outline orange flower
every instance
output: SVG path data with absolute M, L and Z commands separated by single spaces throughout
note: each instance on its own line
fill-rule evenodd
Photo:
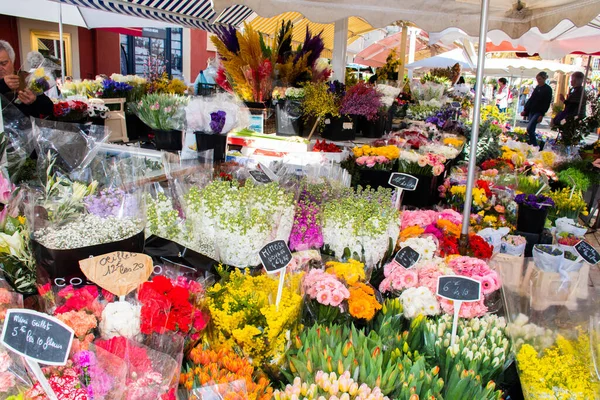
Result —
M 357 283 L 349 287 L 350 296 L 348 300 L 349 310 L 350 314 L 355 318 L 369 321 L 374 317 L 376 312 L 382 308 L 381 304 L 376 300 L 373 288 L 363 283 Z
M 423 228 L 417 225 L 409 227 L 401 231 L 399 241 L 402 242 L 410 238 L 418 237 L 424 232 Z
M 439 229 L 443 230 L 448 234 L 456 237 L 460 237 L 461 230 L 460 226 L 455 224 L 448 220 L 444 219 L 441 219 L 437 221 L 437 225 Z

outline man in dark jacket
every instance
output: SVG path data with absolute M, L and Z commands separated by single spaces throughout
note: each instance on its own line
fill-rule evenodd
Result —
M 14 50 L 10 44 L 4 40 L 0 40 L 0 94 L 4 95 L 7 99 L 15 104 L 25 115 L 37 118 L 44 118 L 53 115 L 53 102 L 44 94 L 36 96 L 31 90 L 27 88 L 20 90 L 21 84 L 21 80 L 19 76 L 15 74 L 14 66 L 15 56 Z M 21 102 L 16 102 L 17 98 Z
M 547 73 L 542 71 L 536 76 L 537 86 L 534 90 L 532 95 L 525 105 L 524 110 L 521 114 L 523 116 L 528 116 L 529 121 L 527 129 L 529 137 L 529 144 L 537 146 L 536 129 L 538 123 L 542 122 L 544 116 L 548 110 L 552 101 L 552 90 L 550 86 L 545 83 L 548 78 Z
M 567 117 L 577 115 L 585 116 L 586 95 L 581 96 L 584 91 L 583 83 L 584 79 L 584 74 L 578 71 L 572 74 L 570 82 L 571 84 L 571 88 L 566 99 L 561 93 L 560 99 L 564 104 L 564 110 L 557 114 L 553 121 L 554 125 L 559 125 L 561 121 Z M 579 111 L 579 106 L 582 101 L 581 111 Z

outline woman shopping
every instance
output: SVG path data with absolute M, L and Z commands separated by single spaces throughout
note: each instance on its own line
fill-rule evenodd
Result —
M 498 79 L 499 87 L 495 95 L 496 105 L 501 113 L 505 113 L 508 105 L 509 92 L 509 88 L 507 86 L 508 81 L 504 78 Z

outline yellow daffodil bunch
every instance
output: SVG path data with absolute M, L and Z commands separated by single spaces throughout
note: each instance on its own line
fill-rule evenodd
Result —
M 472 191 L 472 198 L 473 206 L 477 207 L 477 209 L 485 209 L 488 205 L 488 197 L 487 197 L 484 189 L 474 187 Z M 452 204 L 457 204 L 461 202 L 464 204 L 466 193 L 466 186 L 464 185 L 451 186 L 450 191 L 452 198 L 451 200 Z
M 399 148 L 393 145 L 384 146 L 380 147 L 373 147 L 368 145 L 364 145 L 360 147 L 355 147 L 352 149 L 353 153 L 356 158 L 363 156 L 383 156 L 390 160 L 394 160 L 399 158 L 400 154 Z
M 519 374 L 525 398 L 538 399 L 544 398 L 562 400 L 570 400 L 574 399 L 581 400 L 595 399 L 600 391 L 600 383 L 592 379 L 590 373 L 591 358 L 590 353 L 590 340 L 587 334 L 579 332 L 578 338 L 574 340 L 569 340 L 559 335 L 554 345 L 546 349 L 539 355 L 537 350 L 529 344 L 524 344 L 520 349 L 517 355 L 517 362 L 520 373 Z
M 270 365 L 275 367 L 281 363 L 289 340 L 298 333 L 302 302 L 302 297 L 299 290 L 302 274 L 288 275 L 278 308 L 275 303 L 278 290 L 278 280 L 266 275 L 253 276 L 236 269 L 207 291 L 208 305 L 212 320 L 211 345 L 217 348 L 229 348 L 240 351 L 247 357 L 251 359 L 254 366 Z
M 587 206 L 580 190 L 573 190 L 570 188 L 562 188 L 564 189 L 551 192 L 549 196 L 555 203 L 556 217 L 566 217 L 576 219 L 577 221 L 579 214 L 588 215 Z

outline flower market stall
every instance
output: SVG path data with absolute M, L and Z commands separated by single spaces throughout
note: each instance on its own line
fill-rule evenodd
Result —
M 12 105 L 4 104 L 4 127 L 0 139 L 0 325 L 0 395 L 8 400 L 45 399 L 403 399 L 600 399 L 600 320 L 597 294 L 587 286 L 591 268 L 598 268 L 600 254 L 586 238 L 587 229 L 579 220 L 589 212 L 584 197 L 600 176 L 587 159 L 598 145 L 580 146 L 581 135 L 599 117 L 595 114 L 563 124 L 561 141 L 547 141 L 542 149 L 530 144 L 496 107 L 482 107 L 480 94 L 453 83 L 457 69 L 437 71 L 401 88 L 331 80 L 329 67 L 319 58 L 324 44 L 319 34 L 307 30 L 303 46 L 291 48 L 293 24 L 282 21 L 278 35 L 267 39 L 247 25 L 243 32 L 224 27 L 212 38 L 220 54 L 218 84 L 225 91 L 205 97 L 190 97 L 183 83 L 158 73 L 146 79 L 120 75 L 65 86 L 71 97 L 55 104 L 53 119 L 41 120 L 20 117 Z M 106 143 L 112 133 L 102 117 L 116 110 L 106 99 L 123 99 L 128 130 L 146 136 L 152 150 Z M 483 4 L 482 32 L 486 31 L 488 1 Z

